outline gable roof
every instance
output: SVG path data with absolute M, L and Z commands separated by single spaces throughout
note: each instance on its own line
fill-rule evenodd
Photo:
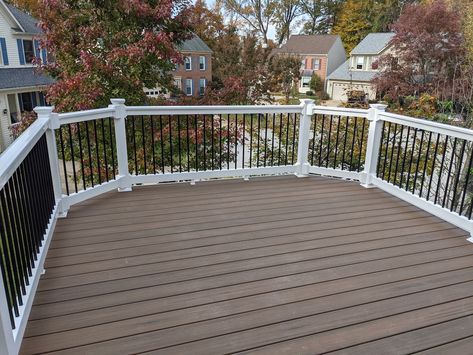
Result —
M 0 2 L 4 4 L 8 11 L 9 11 L 16 21 L 16 22 L 22 27 L 16 30 L 30 34 L 42 34 L 41 29 L 37 25 L 38 21 L 34 18 L 28 14 L 20 10 L 14 6 L 3 1 Z
M 377 71 L 355 70 L 349 70 L 349 65 L 350 59 L 348 59 L 340 66 L 328 76 L 327 80 L 355 81 L 368 82 L 372 80 L 378 72 Z
M 386 33 L 370 33 L 352 50 L 351 55 L 356 54 L 354 55 L 361 54 L 378 54 L 387 47 L 391 39 L 394 37 L 395 33 L 390 32 Z
M 272 53 L 282 53 L 305 54 L 328 54 L 328 53 L 334 44 L 340 37 L 339 35 L 292 35 L 287 42 L 279 48 L 274 49 Z
M 194 34 L 192 38 L 185 41 L 183 43 L 178 46 L 179 51 L 186 52 L 205 52 L 212 53 L 212 51 L 202 39 L 195 34 Z

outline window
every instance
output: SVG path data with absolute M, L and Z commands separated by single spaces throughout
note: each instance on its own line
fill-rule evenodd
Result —
M 30 92 L 26 92 L 28 93 L 24 93 L 18 94 L 18 95 L 20 106 L 20 111 L 22 112 L 26 111 L 28 112 L 33 111 L 33 109 L 36 105 L 36 93 Z
M 314 58 L 312 62 L 313 70 L 320 70 L 321 62 L 321 60 L 317 58 Z
M 202 96 L 204 95 L 206 86 L 206 80 L 207 79 L 203 78 L 199 80 L 199 95 Z
M 181 83 L 181 78 L 174 78 L 174 86 L 175 86 L 179 89 L 181 89 L 182 88 Z
M 301 80 L 301 87 L 303 88 L 307 88 L 311 85 L 310 84 L 311 77 L 302 77 Z
M 1 55 L 0 58 L 0 65 L 9 65 L 7 49 L 6 42 L 5 38 L 0 38 Z
M 192 60 L 190 56 L 186 56 L 188 57 L 185 57 L 184 63 L 185 67 L 185 70 L 189 71 L 192 70 Z
M 18 122 L 19 118 L 19 112 L 17 104 L 16 95 L 14 94 L 8 94 L 7 96 L 9 112 L 10 114 L 11 123 L 13 124 Z
M 186 79 L 185 95 L 186 94 L 188 96 L 192 96 L 193 94 L 193 80 L 191 79 Z
M 199 59 L 199 69 L 202 70 L 206 70 L 206 57 L 204 56 L 200 56 Z
M 25 61 L 26 63 L 30 64 L 32 63 L 35 56 L 34 48 L 32 40 L 23 40 L 23 49 Z
M 357 57 L 356 60 L 356 69 L 361 70 L 363 69 L 364 61 L 364 57 Z

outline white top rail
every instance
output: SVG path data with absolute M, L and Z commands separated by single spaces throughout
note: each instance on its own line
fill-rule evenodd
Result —
M 23 132 L 0 156 L 0 190 L 2 189 L 10 178 L 18 168 L 25 158 L 42 136 L 48 127 L 49 123 L 49 119 L 37 119 L 34 123 Z
M 362 117 L 367 118 L 368 116 L 368 110 L 366 109 L 344 108 L 340 107 L 318 106 L 313 106 L 313 114 L 332 115 L 336 116 L 353 117 Z
M 379 116 L 381 120 L 397 124 L 399 124 L 440 134 L 447 135 L 452 137 L 466 140 L 473 141 L 473 130 L 468 129 L 447 124 L 440 123 L 423 119 L 415 118 L 397 114 L 384 112 L 380 112 Z
M 99 109 L 95 109 L 82 111 L 63 113 L 58 114 L 59 124 L 67 124 L 86 121 L 99 119 L 113 117 L 115 112 L 115 108 L 103 108 Z
M 301 113 L 302 111 L 303 105 L 252 105 L 230 106 L 225 106 L 220 106 L 126 106 L 127 115 L 184 115 L 215 114 L 244 114 L 287 113 Z

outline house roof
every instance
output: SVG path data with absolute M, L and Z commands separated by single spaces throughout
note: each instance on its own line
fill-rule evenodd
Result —
M 339 37 L 338 35 L 292 35 L 286 43 L 279 48 L 274 49 L 272 53 L 283 53 L 306 54 L 327 54 L 330 50 Z
M 387 33 L 370 33 L 352 50 L 351 55 L 364 54 L 377 54 L 381 52 L 385 48 L 386 48 L 390 41 L 394 36 L 395 34 L 391 32 Z
M 349 68 L 349 59 L 346 61 L 327 77 L 329 80 L 356 81 L 368 82 L 372 80 L 378 72 L 376 71 L 354 70 L 350 71 Z
M 192 38 L 185 41 L 181 44 L 178 47 L 180 51 L 185 52 L 207 52 L 211 53 L 212 51 L 207 45 L 201 38 L 194 34 Z
M 39 74 L 35 72 L 35 68 L 31 67 L 24 68 L 0 68 L 0 90 L 8 89 L 29 87 L 38 86 L 46 86 L 55 82 L 51 77 L 43 74 Z
M 31 34 L 42 34 L 41 29 L 37 25 L 38 21 L 34 18 L 28 14 L 20 10 L 12 5 L 3 2 L 8 9 L 16 20 L 21 26 L 23 32 Z

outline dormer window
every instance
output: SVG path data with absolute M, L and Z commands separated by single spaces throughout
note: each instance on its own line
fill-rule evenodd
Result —
M 359 70 L 363 70 L 364 62 L 364 57 L 357 57 L 356 60 L 356 69 Z

